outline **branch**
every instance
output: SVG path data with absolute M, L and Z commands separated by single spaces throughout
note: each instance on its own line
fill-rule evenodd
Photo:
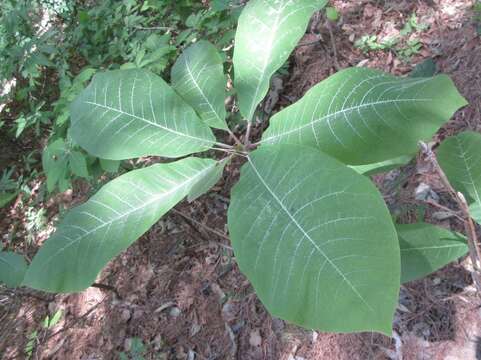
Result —
M 427 144 L 420 142 L 421 150 L 427 161 L 430 162 L 445 187 L 449 192 L 458 205 L 463 217 L 463 222 L 467 238 L 468 238 L 469 254 L 473 267 L 472 278 L 478 290 L 478 295 L 481 295 L 481 276 L 480 278 L 481 271 L 480 266 L 481 252 L 477 240 L 477 236 L 474 224 L 469 212 L 468 205 L 463 195 L 455 190 L 450 183 L 447 177 L 439 164 L 435 154 Z

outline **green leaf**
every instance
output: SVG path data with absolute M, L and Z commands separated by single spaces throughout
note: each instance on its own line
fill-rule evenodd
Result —
M 443 141 L 439 147 L 437 154 L 438 160 L 440 165 L 451 183 L 456 190 L 463 193 L 468 201 L 472 201 L 470 208 L 472 217 L 479 223 L 481 223 L 481 134 L 471 131 L 467 131 L 454 136 L 450 137 Z
M 260 299 L 273 315 L 307 328 L 336 332 L 373 331 L 391 334 L 392 319 L 398 298 L 400 271 L 399 247 L 394 226 L 383 199 L 373 184 L 368 179 L 334 159 L 312 148 L 294 145 L 264 146 L 252 153 L 247 164 L 243 166 L 239 183 L 233 188 L 228 215 L 229 230 L 237 261 L 241 269 L 252 283 Z
M 0 192 L 0 208 L 2 208 L 12 201 L 16 196 L 17 196 L 18 192 Z
M 364 175 L 374 175 L 379 173 L 386 172 L 407 164 L 412 160 L 413 156 L 402 156 L 397 158 L 375 163 L 370 164 L 353 166 L 348 166 L 357 172 Z
M 401 255 L 401 282 L 403 283 L 422 278 L 439 269 L 451 262 L 465 255 L 469 251 L 465 237 L 460 234 L 426 223 L 415 223 L 417 224 L 395 225 L 398 233 Z
M 336 9 L 336 8 L 329 6 L 330 7 L 326 7 L 325 12 L 326 10 L 326 16 L 329 20 L 334 22 L 338 20 L 339 18 L 339 13 Z
M 192 187 L 189 193 L 187 198 L 190 203 L 210 190 L 220 179 L 223 173 L 225 167 L 229 160 L 229 157 L 213 164 L 210 170 L 206 171 L 204 175 L 196 181 Z
M 242 114 L 248 121 L 252 121 L 257 106 L 267 93 L 271 76 L 283 65 L 305 32 L 310 18 L 314 12 L 320 9 L 326 4 L 327 0 L 252 0 L 247 3 L 240 16 L 236 33 L 233 59 L 235 78 L 234 85 L 238 93 L 239 106 Z
M 212 44 L 207 41 L 202 40 L 187 48 L 178 59 L 174 65 L 171 72 L 172 86 L 183 99 L 196 110 L 202 120 L 210 126 L 221 129 L 227 129 L 225 103 L 226 93 L 225 89 L 227 81 L 223 71 L 223 62 L 217 50 Z
M 53 316 L 49 321 L 48 326 L 48 328 L 54 327 L 60 320 L 62 316 L 63 312 L 60 308 L 59 310 L 57 310 Z
M 71 151 L 69 155 L 69 160 L 70 168 L 73 174 L 80 177 L 86 178 L 90 177 L 88 172 L 86 159 L 84 155 L 80 152 L 78 151 Z
M 103 170 L 107 172 L 114 173 L 116 173 L 118 170 L 120 165 L 120 161 L 111 160 L 103 159 L 99 159 L 100 165 Z
M 163 215 L 186 196 L 193 184 L 209 170 L 215 160 L 194 158 L 187 158 L 173 163 L 155 165 L 142 169 L 132 171 L 119 177 L 105 185 L 88 202 L 71 210 L 59 225 L 56 232 L 48 239 L 34 258 L 24 280 L 24 284 L 36 289 L 53 292 L 70 292 L 81 291 L 92 284 L 100 270 L 114 257 L 129 246 L 155 223 Z
M 71 130 L 72 138 L 81 146 L 95 156 L 112 160 L 120 160 L 150 155 L 169 157 L 178 157 L 209 149 L 214 143 L 215 139 L 209 127 L 200 120 L 192 108 L 185 103 L 161 78 L 145 70 L 134 69 L 132 70 L 120 70 L 97 73 L 90 84 L 77 98 L 71 108 L 72 126 Z
M 413 70 L 409 75 L 409 76 L 414 78 L 419 77 L 430 77 L 435 75 L 437 71 L 437 67 L 436 64 L 432 58 L 429 58 L 424 61 L 416 65 L 416 66 Z
M 459 94 L 451 80 L 445 75 L 427 78 L 399 78 L 375 70 L 364 68 L 350 68 L 339 72 L 312 88 L 299 101 L 271 117 L 269 129 L 263 134 L 262 143 L 268 144 L 279 143 L 290 143 L 312 146 L 348 164 L 357 165 L 379 162 L 405 155 L 416 153 L 418 141 L 430 139 L 440 126 L 448 120 L 455 111 L 466 104 L 465 99 Z
M 22 282 L 24 278 L 27 268 L 27 264 L 25 260 L 21 255 L 12 252 L 0 251 L 0 283 L 3 283 L 9 287 L 18 287 Z
M 67 176 L 68 167 L 68 163 L 67 150 L 63 139 L 57 139 L 45 148 L 42 154 L 42 163 L 43 169 L 47 177 L 47 188 L 49 192 L 53 191 L 57 183 L 64 182 Z
M 481 203 L 474 203 L 469 206 L 469 211 L 471 216 L 477 223 L 481 225 Z

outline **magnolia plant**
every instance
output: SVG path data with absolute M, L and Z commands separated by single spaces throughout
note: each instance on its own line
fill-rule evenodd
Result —
M 404 163 L 416 153 L 419 140 L 428 140 L 465 102 L 447 76 L 421 77 L 396 77 L 369 68 L 351 68 L 340 71 L 313 87 L 298 101 L 275 114 L 259 141 L 251 144 L 247 130 L 244 143 L 225 144 L 215 138 L 212 128 L 232 133 L 226 121 L 226 78 L 221 57 L 215 47 L 206 41 L 198 41 L 185 50 L 172 68 L 170 85 L 157 75 L 138 69 L 108 71 L 97 74 L 71 106 L 71 135 L 75 142 L 92 154 L 103 159 L 120 160 L 146 156 L 158 156 L 172 160 L 128 172 L 109 182 L 85 203 L 70 210 L 28 266 L 18 255 L 8 252 L 1 254 L 2 279 L 10 285 L 20 285 L 51 292 L 78 292 L 90 286 L 107 263 L 134 242 L 173 207 L 185 198 L 192 200 L 207 192 L 220 178 L 226 164 L 236 155 L 244 160 L 239 181 L 232 189 L 228 217 L 228 228 L 237 264 L 252 284 L 260 300 L 273 315 L 307 328 L 336 332 L 375 331 L 390 335 L 401 282 L 421 277 L 467 253 L 465 236 L 425 223 L 395 225 L 381 194 L 365 174 Z M 233 58 L 234 82 L 239 109 L 250 129 L 258 106 L 268 91 L 271 77 L 286 61 L 305 31 L 311 16 L 325 5 L 326 0 L 250 0 L 239 18 Z M 473 165 L 479 159 L 480 135 L 469 134 L 459 140 L 448 141 L 441 150 L 451 176 L 472 196 L 474 212 L 479 216 L 481 171 Z M 213 154 L 212 149 L 226 154 L 225 158 L 217 160 L 194 154 Z M 464 157 L 465 163 L 460 163 L 453 156 Z

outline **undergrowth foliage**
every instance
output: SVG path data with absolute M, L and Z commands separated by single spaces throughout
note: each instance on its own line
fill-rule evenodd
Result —
M 467 252 L 466 237 L 428 224 L 395 225 L 380 193 L 366 175 L 405 163 L 416 153 L 418 141 L 429 139 L 465 102 L 447 76 L 401 78 L 366 68 L 345 69 L 316 85 L 299 101 L 274 115 L 260 141 L 252 144 L 247 133 L 243 144 L 228 145 L 218 141 L 211 128 L 229 131 L 224 104 L 226 77 L 219 52 L 208 41 L 197 41 L 184 51 L 173 66 L 169 84 L 148 69 L 135 68 L 98 72 L 71 105 L 71 138 L 77 145 L 96 157 L 116 161 L 151 155 L 181 159 L 130 171 L 109 182 L 85 203 L 71 210 L 59 224 L 57 230 L 45 243 L 29 265 L 19 255 L 3 252 L 0 258 L 1 277 L 9 286 L 21 285 L 52 292 L 77 292 L 90 286 L 107 262 L 129 246 L 173 207 L 185 198 L 192 200 L 207 192 L 219 179 L 226 164 L 236 155 L 245 159 L 239 182 L 233 187 L 228 214 L 228 228 L 239 267 L 251 282 L 263 304 L 274 315 L 304 327 L 337 332 L 375 331 L 390 335 L 400 284 L 426 275 Z M 326 0 L 250 0 L 239 17 L 233 58 L 234 81 L 240 112 L 247 122 L 254 122 L 257 107 L 267 93 L 271 76 L 282 66 L 304 33 L 311 15 L 326 5 Z M 471 164 L 478 156 L 481 134 L 465 134 L 444 143 L 440 150 L 440 159 L 448 175 L 471 200 L 473 212 L 479 221 L 481 172 Z M 226 153 L 221 160 L 210 159 L 199 154 L 211 149 Z M 464 159 L 462 167 L 453 156 Z

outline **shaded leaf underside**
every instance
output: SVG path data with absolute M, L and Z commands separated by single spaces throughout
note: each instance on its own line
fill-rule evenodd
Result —
M 27 268 L 27 264 L 25 260 L 21 255 L 12 252 L 4 251 L 0 251 L 0 283 L 3 283 L 10 287 L 15 287 L 19 286 L 22 282 Z
M 472 202 L 470 205 L 470 211 L 471 215 L 477 222 L 481 224 L 481 134 L 471 131 L 467 131 L 454 136 L 450 137 L 443 141 L 438 150 L 438 159 L 440 164 L 446 175 L 457 191 L 464 193 L 465 197 Z
M 425 223 L 414 224 L 396 225 L 399 239 L 401 255 L 401 282 L 403 283 L 422 278 L 464 255 L 469 251 L 465 237 L 457 233 L 452 232 L 446 229 Z

